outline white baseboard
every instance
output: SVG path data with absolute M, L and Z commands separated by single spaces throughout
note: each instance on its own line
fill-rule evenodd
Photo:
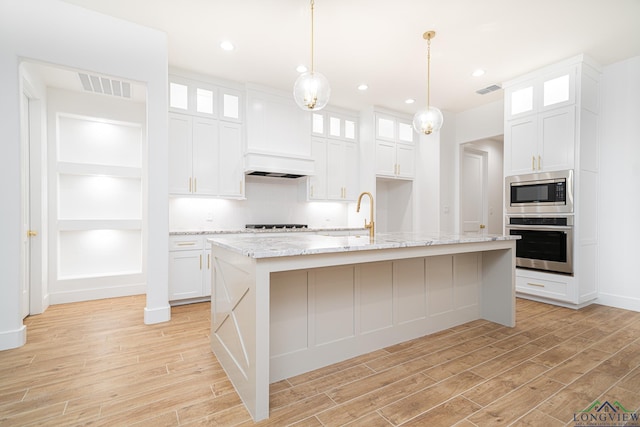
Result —
M 152 309 L 145 307 L 144 312 L 144 324 L 153 324 L 165 322 L 170 321 L 171 317 L 171 306 L 167 304 L 166 306 Z
M 640 298 L 635 298 L 626 296 L 622 296 L 613 294 L 609 294 L 600 292 L 596 301 L 596 303 L 603 305 L 624 309 L 640 312 Z
M 136 295 L 145 294 L 148 288 L 144 282 L 139 284 L 135 284 L 122 286 L 100 287 L 77 290 L 73 290 L 61 292 L 51 292 L 49 295 L 49 302 L 51 305 L 68 303 L 85 301 L 109 298 L 113 298 Z
M 26 342 L 26 326 L 22 324 L 22 327 L 16 330 L 3 332 L 0 332 L 0 350 L 6 350 L 16 348 L 23 346 Z

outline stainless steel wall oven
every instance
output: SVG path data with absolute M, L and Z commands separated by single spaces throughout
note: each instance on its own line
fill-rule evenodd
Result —
M 521 237 L 516 243 L 516 265 L 519 267 L 573 275 L 573 215 L 543 216 L 528 215 L 526 216 L 507 216 L 505 231 L 510 235 L 517 235 Z

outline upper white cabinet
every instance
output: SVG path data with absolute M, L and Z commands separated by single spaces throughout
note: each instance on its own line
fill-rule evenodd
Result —
M 553 171 L 576 168 L 576 151 L 581 150 L 580 145 L 585 136 L 580 134 L 580 118 L 585 115 L 582 111 L 586 109 L 597 114 L 597 72 L 584 61 L 582 55 L 532 73 L 504 84 L 505 98 L 505 176 L 537 172 Z
M 175 76 L 170 76 L 169 151 L 169 194 L 186 195 L 195 195 L 237 198 L 244 197 L 243 139 L 242 134 L 242 93 L 236 90 Z
M 376 176 L 388 178 L 413 179 L 415 175 L 415 152 L 414 133 L 411 120 L 387 114 L 375 113 L 375 120 L 376 167 Z
M 358 173 L 357 132 L 358 124 L 356 116 L 328 109 L 321 112 L 311 113 L 312 155 L 314 162 L 314 174 L 308 178 L 307 187 L 307 199 L 314 200 L 354 201 L 358 196 Z

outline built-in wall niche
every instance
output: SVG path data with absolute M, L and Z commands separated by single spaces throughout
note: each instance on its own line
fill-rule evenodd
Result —
M 375 214 L 376 230 L 379 232 L 408 232 L 413 230 L 412 191 L 413 193 L 413 181 L 378 178 L 376 180 L 376 209 Z
M 58 113 L 56 119 L 56 156 L 55 169 L 56 189 L 54 198 L 57 232 L 57 279 L 61 280 L 121 275 L 140 274 L 143 269 L 143 162 L 143 132 L 140 124 L 62 113 Z
M 141 234 L 139 230 L 94 229 L 90 230 L 60 230 L 59 239 L 58 278 L 62 280 L 132 274 L 142 273 L 142 245 Z

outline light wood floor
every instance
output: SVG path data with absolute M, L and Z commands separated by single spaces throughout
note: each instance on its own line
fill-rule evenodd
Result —
M 485 321 L 477 321 L 375 352 L 271 385 L 271 419 L 257 425 L 334 426 L 444 426 L 531 425 L 546 426 L 575 425 L 574 414 L 597 400 L 621 403 L 628 410 L 640 409 L 640 313 L 593 305 L 578 311 L 518 299 L 516 328 L 507 328 Z M 50 425 L 55 426 L 80 425 L 114 426 L 125 425 L 173 426 L 180 425 L 254 425 L 218 362 L 209 350 L 209 303 L 204 303 L 172 308 L 172 322 L 155 325 L 143 325 L 143 296 L 52 306 L 42 315 L 26 318 L 28 342 L 23 348 L 0 352 L 0 426 Z

